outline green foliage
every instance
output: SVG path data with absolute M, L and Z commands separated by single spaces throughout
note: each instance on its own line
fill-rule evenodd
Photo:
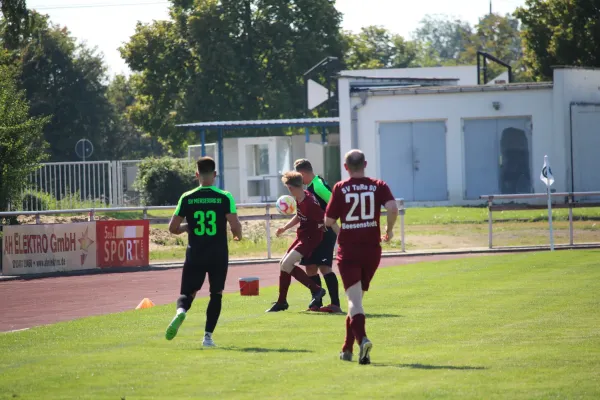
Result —
M 488 14 L 480 18 L 476 26 L 472 26 L 467 22 L 445 16 L 428 16 L 423 19 L 415 33 L 415 38 L 417 49 L 417 56 L 414 63 L 421 66 L 462 65 L 475 65 L 477 61 L 477 51 L 484 51 L 511 65 L 513 69 L 513 80 L 522 80 L 526 78 L 526 72 L 522 61 L 523 55 L 520 31 L 519 21 L 509 15 Z M 487 66 L 487 77 L 488 81 L 505 72 L 506 68 L 490 61 Z
M 113 159 L 120 137 L 114 126 L 114 114 L 106 96 L 106 68 L 101 57 L 96 51 L 76 42 L 67 29 L 50 23 L 48 17 L 32 12 L 32 28 L 29 36 L 25 37 L 18 52 L 20 60 L 20 85 L 26 92 L 31 108 L 32 115 L 51 115 L 52 119 L 45 128 L 44 135 L 50 146 L 51 161 L 74 161 L 79 160 L 74 150 L 76 142 L 83 137 L 89 139 L 95 147 L 92 159 Z
M 39 163 L 45 156 L 46 143 L 43 139 L 42 131 L 50 119 L 46 117 L 30 117 L 29 112 L 29 107 L 23 92 L 17 89 L 15 77 L 7 67 L 0 65 L 0 211 L 6 211 L 10 202 L 18 202 L 28 175 L 35 170 Z
M 27 211 L 31 211 L 46 210 L 57 209 L 52 207 L 56 202 L 55 198 L 46 192 L 34 190 L 29 190 L 24 193 L 21 201 L 22 205 L 22 210 Z
M 278 0 L 263 0 L 225 1 L 208 0 L 199 2 L 175 1 L 171 11 L 172 21 L 160 21 L 147 25 L 139 24 L 129 42 L 119 50 L 136 75 L 133 81 L 137 93 L 136 104 L 130 111 L 132 121 L 143 130 L 158 135 L 173 151 L 180 151 L 187 141 L 196 140 L 193 135 L 186 136 L 174 127 L 177 122 L 297 117 L 305 114 L 302 74 L 327 56 L 343 57 L 343 43 L 339 28 L 341 17 L 331 0 L 300 0 L 293 2 Z
M 143 204 L 153 206 L 176 205 L 180 197 L 183 193 L 192 189 L 198 184 L 195 178 L 195 168 L 186 160 L 176 159 L 166 157 L 162 158 L 150 158 L 145 160 L 139 164 L 138 176 L 134 184 L 135 189 L 139 191 L 141 195 Z
M 27 9 L 25 0 L 0 0 L 0 8 L 4 19 L 0 21 L 1 29 L 4 33 L 3 37 L 4 47 L 8 49 L 15 49 L 20 45 L 20 41 L 23 36 L 27 34 L 29 27 L 29 13 Z
M 122 75 L 117 75 L 109 84 L 107 90 L 107 98 L 113 109 L 116 129 L 119 133 L 119 139 L 113 148 L 114 153 L 122 158 L 140 159 L 153 155 L 160 155 L 164 153 L 164 148 L 159 142 L 157 137 L 151 135 L 136 127 L 132 119 L 132 112 L 138 108 L 138 100 L 136 100 L 136 93 L 133 87 L 132 79 L 126 77 Z
M 421 66 L 435 66 L 449 64 L 462 64 L 460 56 L 465 51 L 468 38 L 473 34 L 473 27 L 468 22 L 442 15 L 434 16 L 428 15 L 420 21 L 420 25 L 414 34 L 416 43 L 420 51 L 419 60 Z
M 600 67 L 600 8 L 597 0 L 527 0 L 524 6 L 517 9 L 515 15 L 524 24 L 523 35 L 525 51 L 525 63 L 531 69 L 533 77 L 537 80 L 552 80 L 552 67 L 557 65 L 574 66 Z
M 394 34 L 382 27 L 376 26 L 371 26 L 367 27 L 363 27 L 357 35 L 348 31 L 345 35 L 347 49 L 344 61 L 348 69 L 403 68 L 411 66 L 415 60 L 417 55 L 417 47 L 415 43 L 410 41 L 405 40 L 401 35 Z

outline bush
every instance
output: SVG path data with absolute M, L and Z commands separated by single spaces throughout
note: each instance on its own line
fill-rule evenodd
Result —
M 29 190 L 24 193 L 22 200 L 22 211 L 35 211 L 55 209 L 56 200 L 49 194 L 41 191 Z
M 163 158 L 150 158 L 146 159 L 139 164 L 138 174 L 133 187 L 140 192 L 142 203 L 151 206 L 176 205 L 180 197 L 183 193 L 192 189 L 198 185 L 195 176 L 195 168 L 186 160 L 182 160 L 165 157 Z

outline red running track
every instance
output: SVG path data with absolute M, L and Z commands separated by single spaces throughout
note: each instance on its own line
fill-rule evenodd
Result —
M 85 317 L 126 311 L 135 308 L 144 297 L 150 298 L 157 306 L 174 302 L 179 294 L 181 268 L 161 270 L 43 278 L 27 280 L 19 280 L 0 282 L 0 332 L 22 329 Z M 279 268 L 277 263 L 230 266 L 225 293 L 239 292 L 238 277 L 259 276 L 261 288 L 278 284 Z M 474 256 L 478 254 L 462 255 L 407 256 L 382 258 L 381 267 Z M 208 296 L 208 281 L 198 295 Z

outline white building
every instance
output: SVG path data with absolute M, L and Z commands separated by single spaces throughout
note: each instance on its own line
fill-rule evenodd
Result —
M 545 154 L 549 156 L 555 181 L 553 188 L 557 191 L 600 191 L 600 89 L 600 70 L 573 68 L 555 68 L 553 82 L 544 83 L 475 85 L 477 70 L 470 67 L 441 67 L 437 68 L 375 71 L 343 71 L 339 78 L 340 151 L 342 155 L 352 148 L 364 150 L 368 162 L 367 174 L 387 181 L 396 197 L 402 197 L 408 202 L 435 204 L 461 204 L 478 203 L 479 195 L 544 192 L 545 188 L 539 177 Z M 444 86 L 400 86 L 368 84 L 382 78 L 440 78 Z

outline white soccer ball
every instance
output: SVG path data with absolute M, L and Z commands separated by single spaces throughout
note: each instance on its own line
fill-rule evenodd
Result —
M 276 204 L 277 211 L 281 214 L 286 215 L 291 215 L 296 213 L 297 206 L 294 197 L 287 195 L 283 195 L 277 199 Z

